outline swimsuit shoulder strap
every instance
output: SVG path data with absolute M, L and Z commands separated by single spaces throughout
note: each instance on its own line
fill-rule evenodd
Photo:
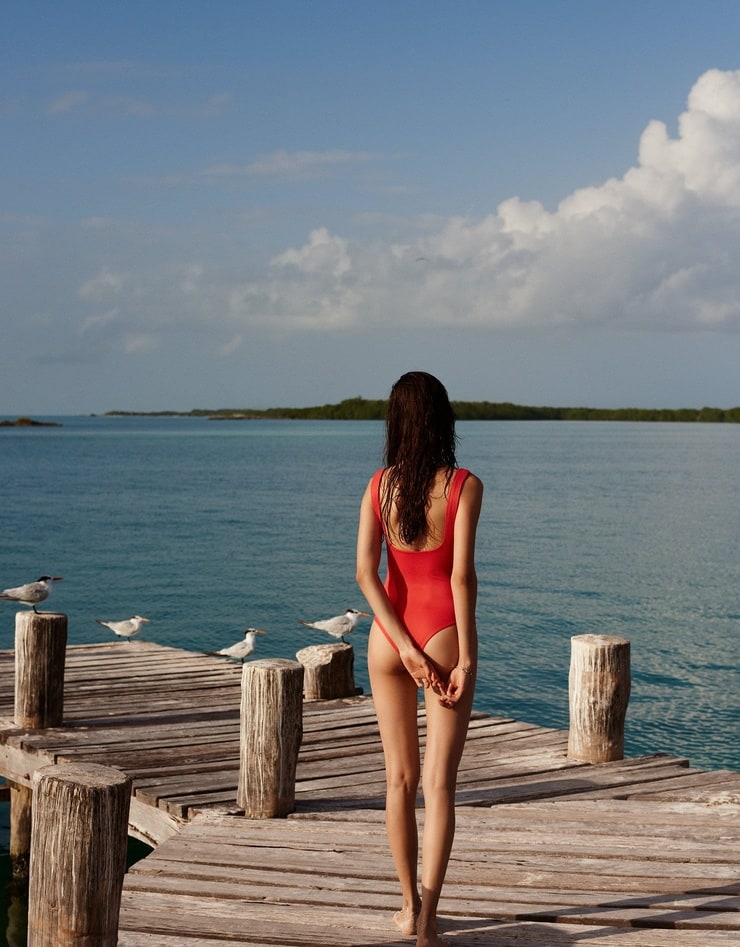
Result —
M 464 468 L 459 468 L 454 472 L 450 487 L 445 518 L 445 536 L 451 535 L 448 528 L 454 522 L 459 504 L 460 495 L 465 481 L 471 472 Z
M 380 468 L 373 476 L 371 480 L 371 499 L 374 511 L 379 520 L 381 519 L 380 510 L 380 484 L 384 470 Z

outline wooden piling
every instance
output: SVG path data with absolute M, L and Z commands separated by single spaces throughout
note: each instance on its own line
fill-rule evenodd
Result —
M 31 844 L 32 804 L 33 795 L 31 788 L 14 782 L 10 782 L 10 849 L 9 847 L 13 876 L 20 878 L 27 877 L 29 856 Z
M 573 759 L 594 763 L 624 759 L 624 725 L 630 690 L 630 642 L 622 637 L 597 635 L 582 635 L 571 637 L 571 660 L 569 678 L 570 723 L 568 745 L 568 756 Z
M 356 690 L 353 673 L 354 659 L 354 651 L 352 646 L 344 642 L 333 644 L 323 644 L 306 647 L 297 652 L 296 657 L 304 669 L 304 700 L 337 699 L 356 695 Z
M 28 947 L 117 947 L 121 894 L 126 865 L 128 817 L 132 780 L 118 769 L 94 764 L 64 764 L 42 767 L 34 775 L 34 797 L 29 886 Z
M 242 675 L 240 741 L 240 766 L 236 804 L 243 809 L 247 817 L 256 819 L 286 816 L 295 809 L 295 783 L 297 760 L 303 732 L 302 710 L 303 668 L 300 663 L 282 659 L 266 659 L 243 664 Z
M 15 640 L 15 695 L 14 716 L 15 722 L 20 728 L 37 729 L 60 726 L 63 719 L 65 656 L 67 641 L 67 616 L 59 613 L 36 613 L 32 611 L 16 613 Z

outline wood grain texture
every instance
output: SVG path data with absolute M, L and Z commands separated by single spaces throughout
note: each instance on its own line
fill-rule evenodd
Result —
M 630 641 L 620 637 L 599 635 L 580 635 L 571 638 L 571 659 L 569 675 L 569 698 L 570 720 L 568 756 L 573 759 L 596 763 L 622 759 L 624 755 L 624 727 L 631 686 L 630 669 Z
M 332 644 L 324 644 L 306 647 L 297 652 L 296 657 L 304 668 L 304 700 L 335 699 L 354 696 L 356 692 L 354 678 L 354 650 L 352 646 L 343 642 Z
M 293 811 L 295 804 L 295 790 L 296 768 L 303 730 L 302 698 L 303 690 L 303 668 L 300 663 L 281 659 L 268 659 L 244 664 L 242 669 L 240 759 L 238 787 L 236 802 L 251 819 L 282 817 Z M 220 788 L 222 784 L 217 777 L 210 784 L 212 788 Z
M 19 726 L 30 728 L 44 728 L 62 725 L 64 710 L 64 677 L 67 640 L 67 615 L 55 613 L 36 613 L 32 611 L 16 613 L 15 646 L 14 719 Z
M 68 764 L 41 768 L 34 775 L 29 891 L 28 946 L 37 947 L 116 947 L 121 893 L 126 864 L 127 832 L 131 779 L 119 770 L 94 764 Z

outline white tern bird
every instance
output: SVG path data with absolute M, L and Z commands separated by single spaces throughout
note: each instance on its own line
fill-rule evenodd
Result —
M 52 582 L 60 581 L 63 577 L 43 575 L 36 581 L 18 587 L 6 589 L 0 593 L 0 599 L 17 602 L 32 607 L 37 614 L 36 605 L 48 598 L 53 587 Z
M 256 643 L 256 635 L 262 635 L 267 633 L 263 630 L 254 628 L 247 628 L 243 639 L 230 646 L 224 648 L 217 651 L 209 651 L 205 654 L 223 656 L 243 661 L 253 653 Z
M 133 615 L 130 619 L 121 621 L 107 621 L 96 619 L 97 623 L 110 629 L 118 636 L 124 638 L 129 639 L 140 631 L 142 624 L 150 619 L 137 615 Z
M 344 636 L 353 631 L 361 617 L 372 617 L 370 614 L 353 608 L 348 608 L 344 614 L 327 619 L 311 622 L 299 620 L 299 624 L 309 627 L 324 631 L 334 637 L 344 641 Z

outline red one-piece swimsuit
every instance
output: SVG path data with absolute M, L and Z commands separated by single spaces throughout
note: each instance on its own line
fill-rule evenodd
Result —
M 426 550 L 403 550 L 392 545 L 383 524 L 380 508 L 380 483 L 384 470 L 376 471 L 371 482 L 371 498 L 374 512 L 380 524 L 386 543 L 387 573 L 385 588 L 394 610 L 416 644 L 423 650 L 431 638 L 440 631 L 456 624 L 456 620 L 450 579 L 452 574 L 453 557 L 454 526 L 461 490 L 470 472 L 463 468 L 455 469 L 449 488 L 442 541 L 439 546 Z M 379 626 L 391 645 L 398 650 L 379 621 Z

